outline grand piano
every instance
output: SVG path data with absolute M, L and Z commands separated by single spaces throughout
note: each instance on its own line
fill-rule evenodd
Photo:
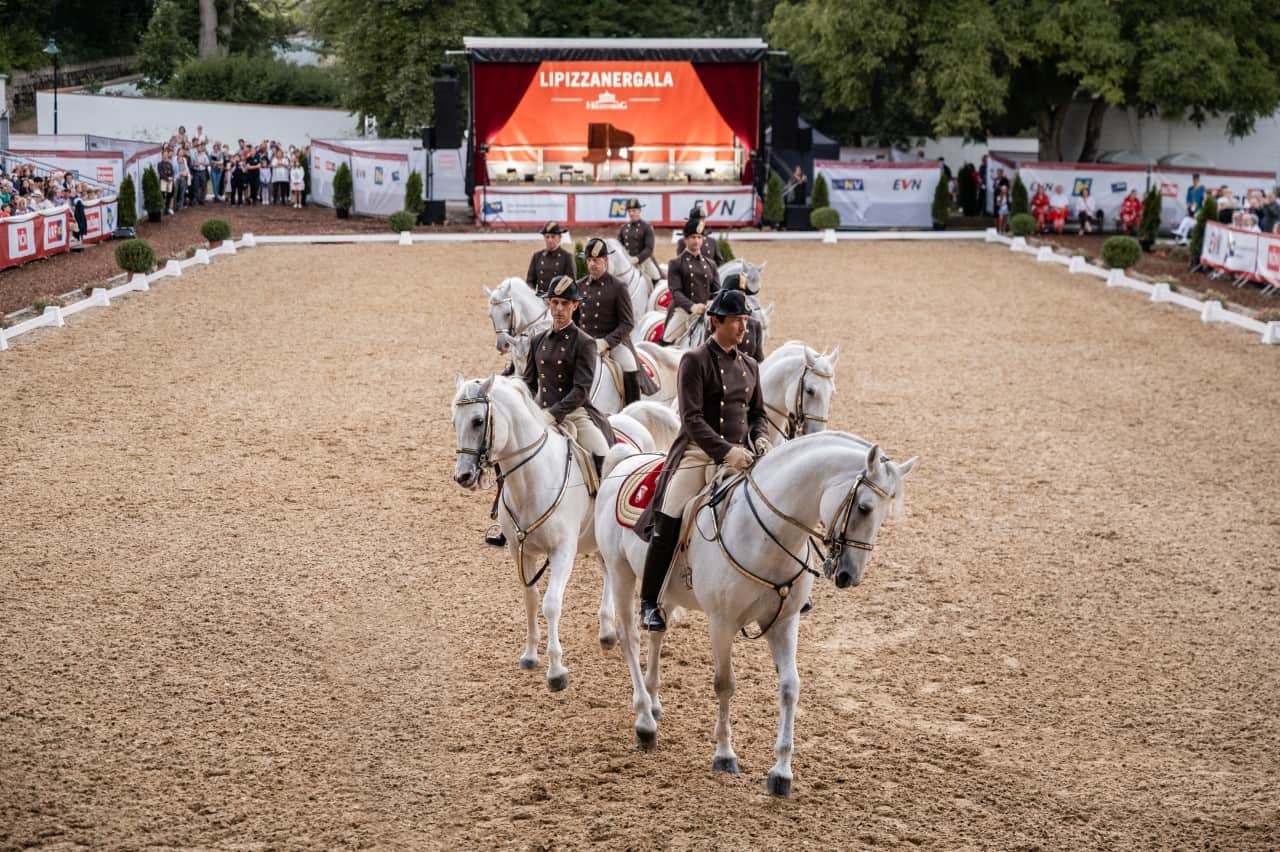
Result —
M 585 161 L 592 164 L 594 178 L 599 179 L 598 169 L 599 165 L 608 161 L 615 160 L 628 162 L 628 172 L 630 173 L 634 165 L 634 153 L 632 149 L 636 140 L 633 134 L 617 128 L 608 123 L 590 123 L 588 127 L 588 140 Z M 619 150 L 626 148 L 626 157 L 619 155 Z

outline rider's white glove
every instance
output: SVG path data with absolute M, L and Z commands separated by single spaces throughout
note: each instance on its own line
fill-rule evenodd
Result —
M 694 316 L 700 316 L 704 314 L 707 308 L 706 304 L 700 303 L 696 303 L 692 305 L 691 312 Z
M 595 341 L 595 345 L 598 353 L 602 356 L 608 350 L 609 346 L 605 338 L 597 338 Z
M 763 456 L 769 452 L 772 448 L 772 445 L 770 441 L 767 437 L 759 437 L 754 443 L 754 448 L 757 456 Z
M 633 266 L 638 266 L 639 262 L 639 258 L 635 256 L 631 256 L 630 261 Z
M 754 458 L 750 452 L 743 448 L 735 445 L 730 449 L 723 462 L 725 466 L 738 471 L 745 470 L 752 462 Z

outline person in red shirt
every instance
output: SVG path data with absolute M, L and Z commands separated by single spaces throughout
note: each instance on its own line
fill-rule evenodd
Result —
M 1047 230 L 1046 222 L 1050 207 L 1049 198 L 1043 184 L 1034 184 L 1034 193 L 1030 201 L 1030 212 L 1035 216 L 1037 224 L 1037 232 L 1043 232 Z
M 1138 197 L 1136 190 L 1131 190 L 1122 203 L 1119 215 L 1119 225 L 1121 233 L 1128 234 L 1135 233 L 1138 226 L 1142 210 L 1142 203 Z

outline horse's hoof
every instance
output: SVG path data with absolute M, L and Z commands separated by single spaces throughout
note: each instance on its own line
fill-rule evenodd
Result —
M 568 685 L 570 676 L 566 673 L 555 677 L 548 678 L 547 684 L 550 691 L 557 692 L 564 690 Z
M 735 757 L 716 757 L 713 762 L 713 771 L 736 775 L 738 772 L 738 765 Z
M 646 751 L 651 751 L 656 749 L 657 743 L 657 731 L 647 731 L 636 728 L 636 736 L 637 742 L 641 750 Z
M 612 634 L 600 638 L 599 643 L 602 650 L 606 652 L 612 651 L 618 645 L 618 638 L 616 634 Z
M 519 668 L 523 670 L 535 670 L 538 666 L 538 661 L 535 659 L 521 658 L 519 661 Z
M 767 789 L 770 795 L 785 798 L 789 797 L 791 793 L 792 779 L 787 777 L 770 773 L 767 779 Z

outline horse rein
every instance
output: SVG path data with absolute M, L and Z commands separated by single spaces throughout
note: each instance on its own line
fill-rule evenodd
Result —
M 508 299 L 490 300 L 491 307 L 506 304 L 508 308 L 508 327 L 504 329 L 499 327 L 497 321 L 490 316 L 496 334 L 505 334 L 512 338 L 529 336 L 531 328 L 549 316 L 549 309 L 544 307 L 543 312 L 533 319 L 526 323 L 518 331 L 516 325 L 516 312 L 513 299 L 509 297 Z
M 493 436 L 492 403 L 488 395 L 461 399 L 454 403 L 455 407 L 482 403 L 485 407 L 484 437 L 481 446 L 474 448 L 459 447 L 454 454 L 474 455 L 477 459 L 477 466 L 482 473 L 488 467 L 495 467 L 497 491 L 490 514 L 490 520 L 496 520 L 499 501 L 506 510 L 516 530 L 517 550 L 517 572 L 521 583 L 526 587 L 535 585 L 549 567 L 549 556 L 531 579 L 527 579 L 524 567 L 524 552 L 525 540 L 546 522 L 562 502 L 568 487 L 573 457 L 572 439 L 566 436 L 566 459 L 563 477 L 557 495 L 551 505 L 528 527 L 523 527 L 505 498 L 504 484 L 506 479 L 538 455 L 547 444 L 550 432 L 545 430 L 537 440 L 502 457 L 489 457 Z M 516 457 L 526 452 L 530 453 L 512 467 L 504 471 L 499 467 L 504 460 Z
M 817 377 L 825 379 L 833 379 L 835 374 L 823 372 L 813 367 L 806 361 L 798 383 L 792 410 L 784 412 L 771 405 L 765 404 L 767 409 L 780 417 L 785 415 L 787 428 L 783 429 L 770 419 L 770 424 L 788 440 L 792 440 L 802 433 L 805 425 L 808 421 L 818 422 L 824 424 L 828 423 L 828 418 L 808 414 L 804 411 L 805 381 L 806 376 L 811 373 Z
M 874 544 L 848 537 L 847 533 L 858 488 L 863 485 L 883 499 L 890 499 L 889 494 L 868 477 L 865 469 L 856 476 L 838 507 L 829 533 L 825 534 L 804 524 L 773 505 L 748 471 L 744 472 L 730 490 L 745 481 L 748 487 L 744 493 L 747 504 L 757 524 L 774 544 L 800 566 L 799 570 L 783 583 L 776 583 L 753 572 L 736 559 L 727 548 L 722 531 L 722 518 L 712 509 L 715 538 L 725 559 L 740 574 L 753 582 L 771 589 L 779 596 L 778 607 L 772 619 L 754 636 L 748 634 L 744 626 L 740 631 L 745 638 L 758 639 L 767 633 L 780 616 L 793 587 L 807 572 L 817 578 L 818 572 L 808 565 L 810 553 L 816 549 L 823 561 L 823 576 L 830 578 L 843 551 L 849 547 L 869 551 L 874 550 Z M 807 539 L 805 558 L 801 559 L 780 542 L 760 517 L 751 498 L 752 490 L 773 514 L 805 533 Z M 727 492 L 720 500 L 727 508 L 730 496 Z

